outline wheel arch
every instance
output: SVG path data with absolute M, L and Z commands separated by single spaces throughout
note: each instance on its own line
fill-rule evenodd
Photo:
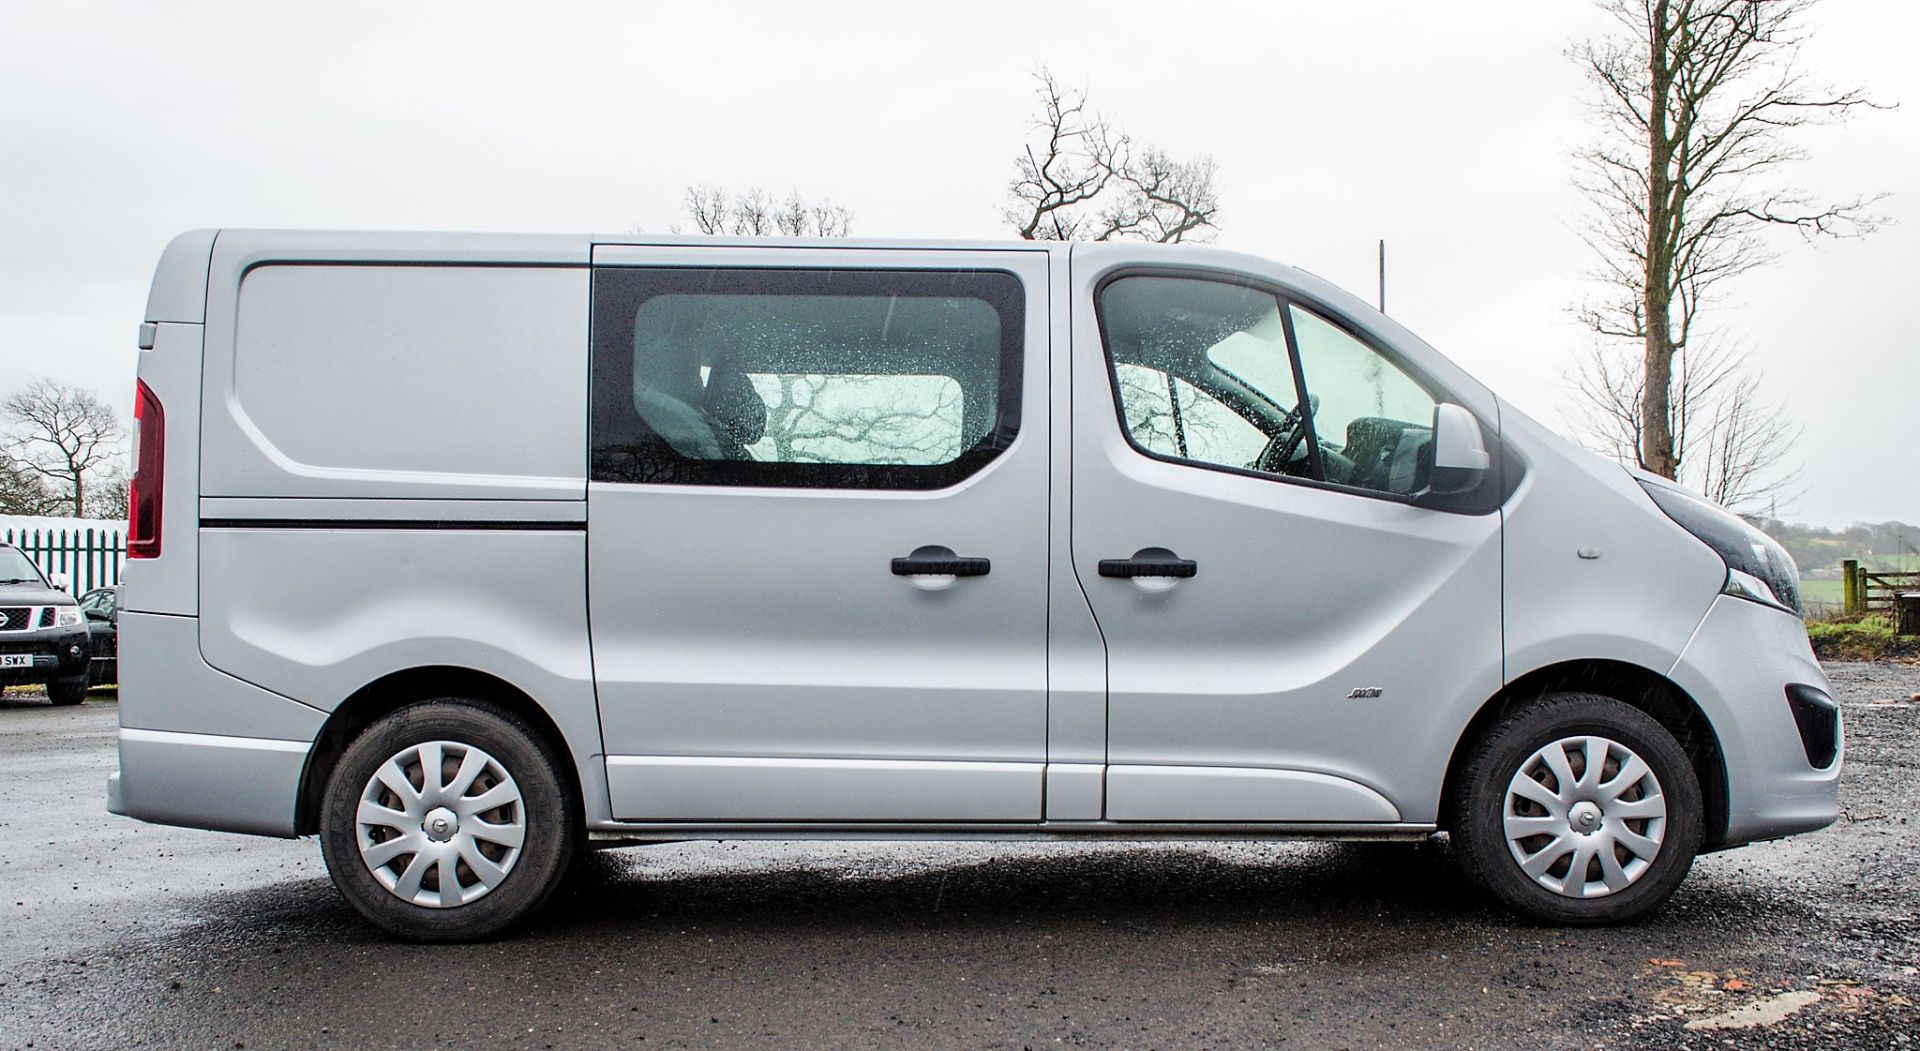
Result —
M 1705 714 L 1693 697 L 1666 676 L 1639 665 L 1617 660 L 1587 659 L 1560 662 L 1535 669 L 1511 681 L 1480 708 L 1457 739 L 1448 761 L 1438 814 L 1443 824 L 1449 820 L 1471 745 L 1520 705 L 1548 693 L 1581 692 L 1607 696 L 1643 711 L 1672 733 L 1691 763 L 1701 788 L 1703 807 L 1703 851 L 1718 847 L 1726 838 L 1729 814 L 1728 777 L 1722 744 Z
M 493 674 L 466 667 L 441 665 L 410 668 L 389 673 L 355 691 L 333 710 L 319 732 L 303 770 L 296 807 L 295 835 L 317 834 L 325 786 L 336 764 L 354 739 L 377 719 L 408 704 L 436 698 L 460 698 L 482 702 L 517 715 L 528 722 L 562 756 L 572 755 L 565 736 L 549 713 L 523 689 Z M 583 791 L 574 763 L 562 762 L 558 771 L 573 798 L 575 815 L 580 813 Z

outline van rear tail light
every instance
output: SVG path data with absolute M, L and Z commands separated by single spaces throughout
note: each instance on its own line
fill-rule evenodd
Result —
M 127 557 L 131 559 L 154 558 L 160 556 L 164 482 L 165 425 L 163 409 L 158 399 L 143 381 L 137 381 L 134 417 L 135 472 L 129 486 L 130 496 Z

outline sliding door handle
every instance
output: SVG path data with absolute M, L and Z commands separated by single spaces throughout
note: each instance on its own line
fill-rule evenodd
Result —
M 1126 559 L 1103 559 L 1098 564 L 1099 574 L 1104 577 L 1127 579 L 1148 578 L 1163 578 L 1182 579 L 1197 576 L 1197 565 L 1195 561 L 1181 558 L 1165 548 L 1145 548 Z

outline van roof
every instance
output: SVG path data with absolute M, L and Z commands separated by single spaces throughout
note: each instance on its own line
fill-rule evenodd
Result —
M 324 263 L 329 262 L 565 266 L 590 266 L 602 248 L 615 255 L 632 248 L 704 246 L 743 249 L 790 249 L 1044 252 L 1053 257 L 1096 250 L 1105 261 L 1134 260 L 1151 264 L 1241 266 L 1260 262 L 1243 255 L 1204 244 L 1159 244 L 1137 241 L 1082 242 L 960 239 L 733 237 L 644 233 L 518 233 L 264 229 L 221 228 L 189 231 L 174 238 L 163 253 L 153 279 L 144 320 L 151 322 L 203 323 L 208 283 L 236 282 L 253 265 L 283 262 Z

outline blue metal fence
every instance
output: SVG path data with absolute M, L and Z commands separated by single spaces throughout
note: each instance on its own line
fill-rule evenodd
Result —
M 104 521 L 71 520 L 64 522 L 23 524 L 19 525 L 0 523 L 0 541 L 18 547 L 45 572 L 64 574 L 73 593 L 77 595 L 96 588 L 118 585 L 125 558 L 125 529 L 123 524 Z

